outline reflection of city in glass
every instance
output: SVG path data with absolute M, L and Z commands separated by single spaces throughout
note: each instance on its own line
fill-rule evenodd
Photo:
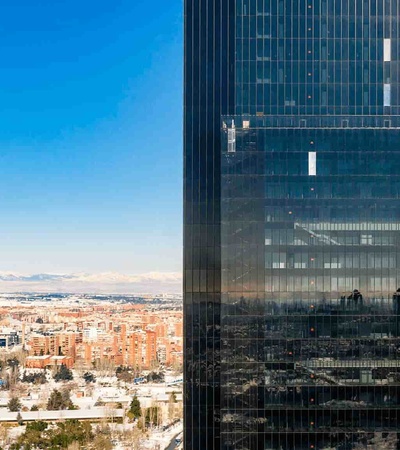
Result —
M 400 269 L 400 140 L 398 48 L 398 0 L 307 0 L 300 2 L 276 0 L 236 0 L 212 27 L 222 25 L 218 50 L 201 53 L 211 41 L 210 33 L 200 34 L 212 9 L 193 6 L 220 2 L 186 2 L 185 183 L 185 323 L 186 341 L 185 390 L 186 446 L 192 449 L 393 449 L 400 448 L 400 407 Z M 222 79 L 216 75 L 226 63 L 229 68 Z M 213 89 L 205 81 L 210 72 Z
M 398 262 L 400 255 L 400 138 L 392 129 L 352 127 L 356 118 L 350 119 L 348 129 L 340 128 L 341 120 L 330 118 L 322 128 L 299 128 L 300 122 L 293 119 L 290 126 L 269 128 L 269 119 L 251 118 L 249 123 L 235 117 L 235 149 L 229 152 L 228 133 L 223 129 L 226 138 L 222 167 L 222 344 L 222 436 L 228 448 L 318 449 L 361 448 L 368 443 L 374 448 L 397 448 L 399 393 L 397 387 L 400 381 L 398 296 L 393 296 L 398 284 Z M 224 122 L 232 126 L 232 118 Z

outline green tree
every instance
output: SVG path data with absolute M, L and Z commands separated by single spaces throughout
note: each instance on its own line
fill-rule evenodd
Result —
M 63 401 L 61 393 L 57 390 L 53 390 L 48 400 L 47 406 L 47 410 L 57 410 L 66 409 L 64 408 L 63 407 Z
M 37 405 L 33 405 L 30 410 L 31 411 L 38 411 L 39 409 Z
M 29 430 L 35 431 L 42 432 L 48 428 L 48 424 L 46 422 L 42 421 L 36 421 L 28 423 L 27 422 L 26 431 L 31 431 Z
M 8 408 L 10 412 L 17 412 L 21 410 L 22 406 L 21 402 L 20 401 L 17 397 L 12 397 L 9 401 L 7 405 Z
M 97 380 L 96 379 L 93 373 L 89 372 L 85 372 L 87 373 L 84 373 L 83 378 L 86 383 L 93 383 Z
M 57 428 L 51 438 L 51 443 L 55 446 L 60 446 L 61 448 L 65 448 L 72 443 L 77 441 L 82 444 L 84 444 L 91 441 L 94 437 L 92 432 L 91 425 L 86 422 L 81 422 L 77 420 L 66 420 L 65 422 L 57 423 Z
M 50 449 L 50 443 L 47 436 L 44 434 L 44 430 L 47 428 L 47 424 L 42 425 L 44 422 L 35 422 L 27 424 L 25 432 L 21 435 L 17 439 L 16 443 L 11 446 L 11 449 L 16 450 L 46 449 Z
M 73 375 L 71 370 L 67 368 L 67 366 L 63 364 L 62 364 L 59 369 L 53 377 L 56 382 L 63 381 L 69 381 L 73 380 Z
M 74 406 L 70 398 L 68 391 L 65 391 L 61 392 L 55 389 L 51 394 L 48 400 L 47 406 L 47 410 L 59 410 L 72 409 L 75 407 Z
M 28 423 L 25 432 L 18 437 L 16 443 L 12 444 L 9 450 L 24 450 L 45 449 L 52 450 L 65 449 L 73 443 L 77 443 L 79 448 L 92 448 L 91 444 L 94 438 L 90 424 L 86 422 L 80 422 L 76 420 L 68 420 L 51 427 L 44 422 L 40 421 Z
M 141 409 L 141 405 L 139 400 L 137 396 L 135 395 L 132 400 L 130 406 L 129 412 L 131 413 L 132 417 L 136 419 L 140 418 L 142 414 Z

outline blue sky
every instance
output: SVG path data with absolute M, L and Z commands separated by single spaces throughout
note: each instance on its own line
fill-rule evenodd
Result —
M 24 273 L 55 272 L 92 272 L 115 271 L 123 273 L 164 272 L 179 271 L 181 266 L 182 130 L 182 1 L 78 0 L 16 0 L 3 3 L 0 24 L 0 236 L 1 240 L 0 271 L 15 271 Z

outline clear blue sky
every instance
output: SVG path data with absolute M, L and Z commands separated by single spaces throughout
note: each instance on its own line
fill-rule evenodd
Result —
M 15 0 L 2 3 L 0 37 L 0 271 L 39 272 L 118 271 L 124 273 L 137 273 L 149 271 L 177 271 L 181 268 L 182 122 L 182 1 L 88 0 Z

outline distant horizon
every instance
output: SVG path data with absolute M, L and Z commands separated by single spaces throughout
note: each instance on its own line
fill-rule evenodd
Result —
M 151 295 L 170 294 L 182 295 L 182 276 L 181 272 L 149 272 L 134 274 L 127 274 L 116 272 L 106 272 L 90 273 L 84 272 L 58 273 L 19 273 L 11 271 L 0 271 L 0 293 L 9 294 L 27 293 L 80 294 L 134 295 L 147 294 Z
M 169 297 L 178 296 L 183 298 L 183 292 L 173 292 L 169 293 L 165 292 L 123 292 L 119 293 L 115 292 L 83 292 L 53 291 L 16 291 L 4 292 L 0 291 L 0 305 L 1 303 L 2 296 L 14 295 L 15 296 L 42 295 L 40 296 L 65 295 L 76 295 L 99 296 L 115 296 L 130 297 L 153 296 L 162 299 L 162 295 L 168 295 Z

